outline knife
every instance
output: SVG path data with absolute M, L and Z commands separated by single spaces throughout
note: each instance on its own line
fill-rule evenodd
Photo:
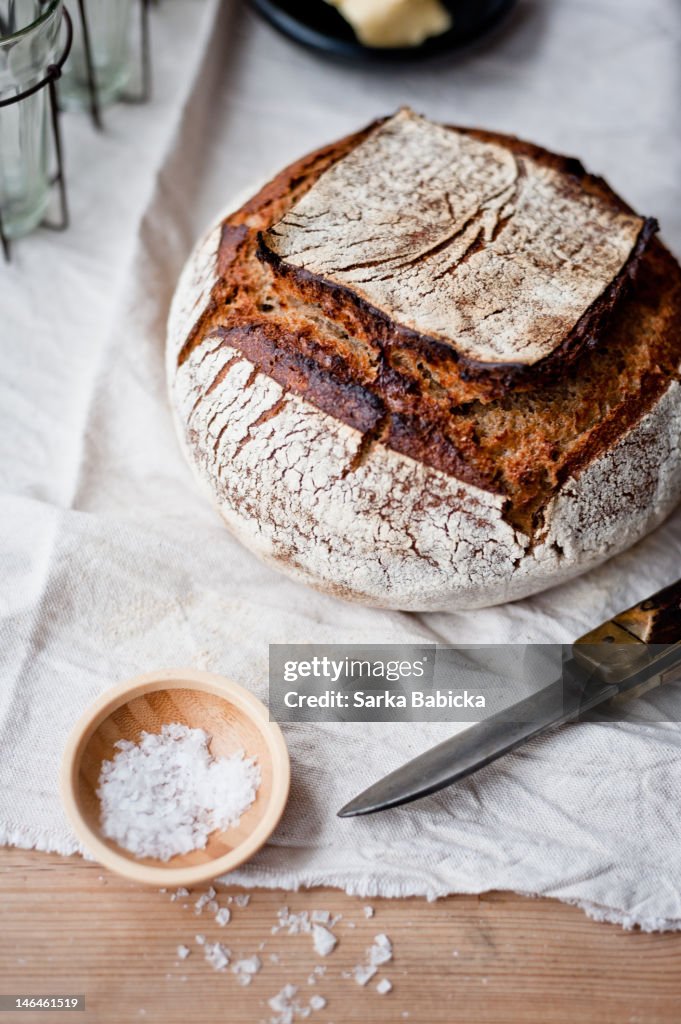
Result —
M 378 781 L 348 803 L 337 813 L 340 818 L 368 814 L 404 804 L 436 792 L 469 775 L 530 740 L 562 724 L 578 720 L 598 706 L 615 699 L 628 699 L 671 680 L 681 678 L 681 579 L 585 634 L 572 645 L 571 654 L 564 663 L 562 677 L 512 706 L 472 726 L 464 732 L 441 743 Z

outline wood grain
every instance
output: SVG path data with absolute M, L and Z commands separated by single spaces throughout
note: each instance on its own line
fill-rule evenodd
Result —
M 196 917 L 193 904 L 201 889 L 194 890 L 191 899 L 171 902 L 169 895 L 135 886 L 77 858 L 0 849 L 0 967 L 2 993 L 85 993 L 86 1013 L 61 1013 L 58 1020 L 102 1024 L 142 1021 L 163 1024 L 256 1024 L 273 1016 L 266 1001 L 289 982 L 299 986 L 301 998 L 322 994 L 329 1005 L 307 1019 L 326 1024 L 517 1024 L 678 1024 L 681 1014 L 681 934 L 648 935 L 590 921 L 580 910 L 552 901 L 498 893 L 447 898 L 430 904 L 423 900 L 360 900 L 334 890 L 319 889 L 297 893 L 255 890 L 246 909 L 232 906 L 232 921 L 222 929 L 205 913 Z M 294 910 L 328 909 L 345 915 L 335 930 L 340 943 L 330 957 L 315 955 L 309 935 L 270 934 L 283 904 Z M 239 987 L 233 974 L 213 972 L 193 940 L 197 932 L 224 943 L 236 957 L 254 954 L 264 941 L 263 968 L 248 988 Z M 365 949 L 379 931 L 388 934 L 394 943 L 394 960 L 376 977 L 389 976 L 395 988 L 388 996 L 378 996 L 371 982 L 365 990 L 341 975 L 361 961 Z M 316 963 L 328 967 L 325 977 L 313 988 L 306 980 Z M 27 1012 L 2 1018 L 37 1024 L 51 1018 Z M 178 962 L 175 948 L 183 942 L 193 950 L 187 961 Z M 376 909 L 374 919 L 366 920 L 362 908 L 368 902 Z M 218 887 L 220 903 L 237 890 Z

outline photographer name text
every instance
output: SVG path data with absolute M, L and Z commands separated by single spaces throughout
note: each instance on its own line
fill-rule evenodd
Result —
M 458 708 L 484 709 L 486 705 L 485 696 L 467 691 L 439 690 L 420 691 L 414 690 L 407 694 L 398 693 L 388 690 L 382 692 L 357 690 L 350 693 L 340 690 L 326 690 L 316 694 L 302 693 L 296 690 L 289 690 L 284 695 L 284 703 L 287 708 L 296 709 L 308 708 L 367 709 L 419 709 Z

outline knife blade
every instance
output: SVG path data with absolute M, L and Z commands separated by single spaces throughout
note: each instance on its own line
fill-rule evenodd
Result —
M 375 783 L 344 806 L 338 813 L 339 818 L 373 813 L 410 802 L 436 792 L 469 775 L 532 739 L 566 723 L 578 720 L 605 702 L 638 695 L 646 690 L 678 677 L 681 666 L 681 579 L 590 631 L 572 644 L 572 656 L 566 661 L 560 678 L 509 708 L 495 714 L 415 758 Z

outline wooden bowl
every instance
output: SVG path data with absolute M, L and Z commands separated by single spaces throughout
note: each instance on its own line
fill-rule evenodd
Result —
M 187 886 L 212 879 L 241 865 L 263 846 L 279 822 L 287 800 L 290 780 L 290 765 L 285 741 L 277 724 L 269 720 L 266 707 L 247 690 L 220 676 L 193 670 L 166 670 L 139 676 L 106 692 L 84 713 L 71 732 L 62 760 L 61 791 L 64 808 L 74 831 L 86 850 L 106 867 L 134 881 L 159 886 Z M 227 756 L 242 749 L 246 756 L 256 756 L 262 777 L 255 801 L 236 826 L 210 835 L 205 848 L 174 857 L 166 862 L 153 858 L 138 858 L 100 833 L 100 804 L 96 793 L 102 762 L 113 758 L 116 752 L 114 745 L 120 738 L 138 742 L 142 731 L 158 733 L 164 724 L 175 722 L 203 729 L 211 736 L 210 751 L 215 756 Z

